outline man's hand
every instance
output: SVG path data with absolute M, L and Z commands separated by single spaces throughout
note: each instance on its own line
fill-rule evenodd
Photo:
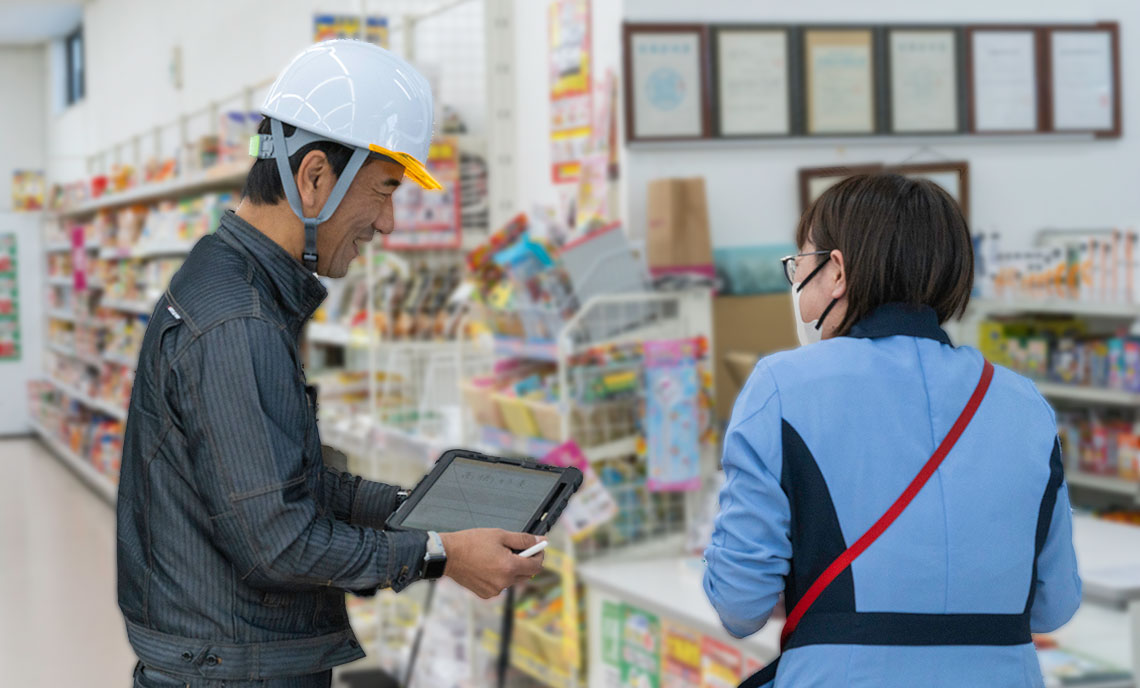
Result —
M 508 587 L 531 578 L 541 571 L 544 558 L 543 553 L 527 558 L 518 556 L 513 550 L 522 551 L 539 542 L 540 538 L 531 534 L 513 533 L 499 529 L 471 529 L 449 533 L 440 533 L 447 559 L 444 575 L 448 576 L 483 599 L 495 597 Z

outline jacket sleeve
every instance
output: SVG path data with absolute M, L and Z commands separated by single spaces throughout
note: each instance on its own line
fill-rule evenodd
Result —
M 1082 589 L 1073 542 L 1072 512 L 1066 483 L 1063 478 L 1060 444 L 1056 443 L 1050 460 L 1051 478 L 1044 497 L 1038 527 L 1038 538 L 1044 538 L 1035 563 L 1035 588 L 1030 610 L 1030 625 L 1033 633 L 1051 632 L 1061 627 L 1072 618 L 1080 604 Z
M 228 321 L 203 333 L 173 364 L 173 380 L 177 387 L 178 412 L 188 438 L 192 478 L 210 513 L 217 547 L 228 557 L 248 583 L 258 588 L 293 590 L 325 585 L 360 592 L 384 586 L 399 590 L 417 579 L 427 541 L 423 532 L 386 532 L 337 520 L 332 510 L 324 514 L 308 485 L 304 453 L 308 403 L 286 340 L 275 325 L 250 317 Z
M 336 519 L 354 524 L 383 531 L 387 519 L 395 509 L 398 486 L 371 481 L 331 467 L 326 467 L 323 482 L 324 499 L 326 504 L 330 506 Z
M 790 537 L 790 505 L 780 485 L 782 460 L 781 417 L 777 388 L 765 363 L 761 362 L 750 378 L 737 401 L 726 435 L 723 459 L 725 482 L 720 494 L 720 510 L 705 557 L 707 566 L 704 578 L 704 590 L 727 631 L 736 637 L 747 637 L 764 626 L 777 603 L 784 588 L 784 577 L 789 571 L 792 553 Z

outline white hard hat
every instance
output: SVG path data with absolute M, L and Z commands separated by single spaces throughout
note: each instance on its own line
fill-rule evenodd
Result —
M 272 85 L 260 110 L 262 114 L 333 141 L 387 156 L 404 166 L 407 176 L 426 189 L 437 190 L 444 188 L 425 168 L 433 132 L 433 96 L 427 80 L 407 62 L 393 53 L 373 44 L 355 40 L 338 39 L 317 43 L 296 56 Z
M 433 102 L 431 90 L 425 78 L 403 59 L 378 46 L 360 41 L 339 39 L 317 43 L 296 56 L 273 83 L 259 112 L 270 119 L 271 134 L 252 137 L 250 154 L 257 158 L 275 159 L 288 204 L 305 225 L 305 247 L 302 258 L 306 268 L 316 271 L 317 259 L 316 226 L 332 216 L 362 164 L 370 157 L 387 158 L 403 166 L 406 175 L 426 190 L 440 190 L 444 188 L 425 168 L 433 132 Z M 305 218 L 288 158 L 306 144 L 322 140 L 336 142 L 355 150 L 317 217 Z M 296 131 L 286 139 L 282 124 L 296 126 Z

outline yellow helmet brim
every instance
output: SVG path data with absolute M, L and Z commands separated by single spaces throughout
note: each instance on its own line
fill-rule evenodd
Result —
M 439 191 L 444 189 L 443 185 L 431 175 L 424 164 L 412 156 L 405 153 L 390 150 L 370 143 L 369 151 L 386 156 L 405 167 L 405 175 L 425 190 L 434 191 Z

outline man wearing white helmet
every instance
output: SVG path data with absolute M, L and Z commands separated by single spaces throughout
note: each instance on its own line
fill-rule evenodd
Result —
M 432 132 L 432 96 L 425 79 L 406 62 L 379 47 L 355 41 L 328 41 L 300 53 L 275 82 L 261 111 L 267 117 L 250 146 L 254 162 L 237 212 L 226 212 L 216 233 L 199 241 L 155 309 L 140 354 L 125 436 L 118 504 L 119 602 L 136 656 L 135 686 L 329 687 L 332 667 L 364 656 L 348 624 L 343 592 L 370 594 L 382 586 L 400 590 L 416 580 L 447 575 L 484 598 L 540 572 L 542 557 L 522 558 L 513 553 L 536 543 L 534 535 L 475 529 L 456 533 L 386 532 L 383 524 L 405 494 L 394 486 L 364 480 L 324 466 L 316 418 L 316 392 L 306 384 L 297 344 L 303 326 L 327 294 L 315 274 L 340 278 L 373 234 L 393 231 L 392 195 L 406 177 L 429 191 L 441 188 L 424 166 Z

